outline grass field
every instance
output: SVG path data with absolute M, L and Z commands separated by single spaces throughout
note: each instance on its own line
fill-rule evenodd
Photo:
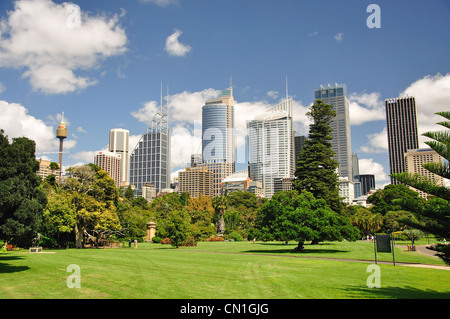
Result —
M 177 249 L 162 244 L 140 243 L 137 249 L 125 247 L 109 249 L 80 249 L 46 250 L 42 253 L 32 255 L 25 250 L 0 254 L 0 298 L 5 299 L 60 299 L 64 298 L 101 299 L 230 299 L 284 299 L 319 298 L 323 299 L 410 298 L 450 298 L 450 271 L 446 270 L 402 266 L 401 262 L 443 265 L 440 259 L 408 251 L 398 246 L 395 251 L 397 265 L 380 264 L 381 288 L 367 288 L 368 265 L 373 264 L 374 252 L 373 243 L 365 241 L 324 243 L 319 245 L 307 245 L 304 253 L 293 253 L 294 244 L 251 242 L 200 242 L 197 247 L 184 247 Z M 73 274 L 67 271 L 67 267 L 74 264 L 80 267 L 80 288 L 68 288 L 66 279 Z M 377 254 L 379 260 L 392 261 L 392 254 Z

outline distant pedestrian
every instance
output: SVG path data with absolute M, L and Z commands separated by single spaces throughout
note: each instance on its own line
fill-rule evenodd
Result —
M 255 244 L 256 240 L 256 238 L 253 239 L 253 244 Z
M 444 237 L 443 242 L 444 246 L 446 243 L 446 239 Z
M 134 242 L 134 248 L 137 249 L 137 239 L 135 239 Z
M 131 248 L 131 245 L 132 241 L 130 237 L 129 242 L 129 248 Z

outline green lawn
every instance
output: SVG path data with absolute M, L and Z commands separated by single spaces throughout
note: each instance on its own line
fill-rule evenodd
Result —
M 446 270 L 408 267 L 399 265 L 379 264 L 381 271 L 381 288 L 368 288 L 366 282 L 368 277 L 367 266 L 373 262 L 373 243 L 358 240 L 358 242 L 334 242 L 311 246 L 306 244 L 306 251 L 300 254 L 291 252 L 296 244 L 236 242 L 200 242 L 197 247 L 175 249 L 167 245 L 140 243 L 137 250 L 130 248 L 47 250 L 40 254 L 30 254 L 26 251 L 17 251 L 0 254 L 0 298 L 106 298 L 209 299 L 244 299 L 357 298 L 450 298 L 450 271 Z M 397 262 L 411 262 L 435 264 L 443 264 L 440 260 L 397 247 L 395 252 Z M 70 274 L 66 267 L 74 263 L 80 267 L 81 288 L 68 288 L 66 282 Z M 378 254 L 378 260 L 392 261 L 392 254 Z M 330 258 L 368 260 L 361 262 L 323 259 Z

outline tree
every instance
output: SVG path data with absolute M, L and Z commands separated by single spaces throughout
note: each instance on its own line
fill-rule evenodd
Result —
M 359 229 L 363 236 L 370 235 L 368 234 L 373 234 L 381 228 L 383 224 L 383 217 L 381 214 L 372 212 L 368 209 L 364 207 L 357 206 L 353 206 L 351 210 L 354 212 L 350 219 L 352 224 Z
M 99 239 L 120 230 L 121 226 L 116 211 L 116 205 L 118 198 L 118 192 L 113 181 L 106 172 L 102 170 L 97 166 L 92 164 L 87 165 L 72 167 L 67 170 L 72 177 L 67 178 L 63 184 L 64 190 L 63 196 L 70 196 L 72 204 L 75 210 L 76 220 L 74 227 L 75 241 L 76 248 L 82 248 L 84 237 L 87 236 L 97 244 Z
M 221 234 L 225 233 L 225 226 L 224 215 L 228 205 L 228 197 L 226 196 L 215 196 L 213 200 L 213 206 L 217 213 L 219 214 L 220 218 L 217 224 L 217 232 Z
M 368 202 L 372 204 L 371 211 L 378 214 L 385 215 L 391 211 L 397 211 L 402 209 L 401 205 L 400 205 L 395 201 L 402 198 L 410 200 L 414 202 L 417 206 L 423 205 L 424 201 L 419 195 L 416 191 L 412 190 L 406 186 L 401 184 L 393 185 L 395 184 L 390 184 L 381 189 L 377 190 L 375 193 L 368 197 Z
M 191 235 L 191 226 L 188 220 L 187 214 L 185 210 L 182 210 L 177 212 L 173 211 L 168 213 L 164 220 L 163 220 L 158 224 L 159 228 L 157 232 L 158 236 L 170 239 L 171 244 L 177 248 L 182 245 L 184 241 L 188 239 Z
M 405 184 L 435 196 L 427 201 L 424 205 L 418 206 L 408 199 L 401 199 L 397 200 L 398 204 L 415 215 L 418 221 L 414 221 L 411 219 L 405 219 L 404 222 L 411 227 L 421 230 L 426 233 L 430 233 L 442 238 L 450 238 L 450 209 L 449 205 L 450 195 L 450 191 L 449 187 L 437 185 L 434 180 L 431 180 L 422 175 L 407 173 L 397 173 L 390 176 Z M 432 140 L 424 142 L 444 158 L 447 162 L 431 163 L 423 164 L 423 167 L 432 173 L 447 179 L 450 179 L 450 169 L 449 165 L 450 155 L 450 130 L 428 132 L 421 134 Z M 439 244 L 429 249 L 437 251 L 437 254 L 445 263 L 450 264 L 450 245 Z M 437 123 L 445 128 L 450 129 L 450 112 L 438 112 L 437 114 L 449 120 Z
M 298 241 L 297 251 L 303 251 L 304 242 L 310 240 L 313 245 L 326 240 L 355 240 L 359 238 L 359 231 L 350 224 L 349 220 L 331 210 L 324 199 L 317 199 L 310 193 L 305 191 L 299 194 L 296 190 L 278 192 L 260 208 L 256 223 L 258 237 L 264 240 L 280 240 L 285 241 L 294 240 Z
M 37 237 L 37 232 L 41 223 L 43 210 L 46 203 L 46 198 L 43 189 L 40 185 L 42 180 L 36 173 L 39 167 L 39 165 L 35 158 L 35 142 L 25 137 L 14 138 L 12 143 L 10 144 L 2 129 L 0 132 L 0 235 L 0 239 L 22 246 L 30 245 L 33 238 Z
M 296 166 L 295 177 L 293 184 L 293 188 L 300 192 L 310 192 L 318 199 L 324 199 L 331 208 L 336 212 L 341 212 L 343 204 L 339 196 L 339 182 L 336 170 L 339 166 L 338 162 L 334 159 L 335 153 L 332 149 L 331 142 L 333 138 L 332 133 L 331 122 L 336 115 L 331 105 L 325 103 L 321 100 L 316 100 L 307 115 L 312 122 L 309 132 L 309 138 L 305 141 L 305 145 Z

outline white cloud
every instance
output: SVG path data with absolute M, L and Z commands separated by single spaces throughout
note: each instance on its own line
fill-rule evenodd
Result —
M 173 34 L 172 34 L 166 38 L 165 49 L 165 51 L 169 53 L 169 55 L 174 56 L 184 56 L 189 52 L 192 50 L 191 46 L 180 43 L 178 40 L 182 33 L 182 31 L 175 29 Z
M 368 145 L 365 145 L 361 146 L 360 151 L 364 153 L 387 153 L 388 151 L 388 146 L 387 129 L 385 126 L 382 131 L 378 133 L 375 133 L 367 135 L 368 141 Z
M 361 175 L 366 174 L 372 174 L 375 176 L 375 180 L 377 187 L 378 188 L 383 186 L 387 181 L 391 181 L 389 177 L 384 170 L 384 169 L 383 165 L 374 161 L 374 160 L 370 158 L 368 159 L 359 159 L 359 171 Z
M 100 16 L 92 16 L 80 10 L 78 6 L 65 2 L 58 5 L 50 0 L 19 0 L 14 3 L 14 10 L 8 12 L 8 17 L 1 20 L 0 27 L 0 66 L 24 69 L 23 77 L 28 78 L 33 89 L 48 94 L 63 94 L 86 88 L 97 83 L 97 80 L 75 74 L 77 71 L 90 69 L 98 67 L 100 61 L 105 58 L 123 53 L 126 49 L 127 38 L 125 32 L 118 23 L 119 14 L 109 18 L 104 15 Z M 74 17 L 79 20 L 79 25 L 73 22 Z
M 6 101 L 0 100 L 0 128 L 3 129 L 10 140 L 15 137 L 21 137 L 23 136 L 31 139 L 36 142 L 36 153 L 47 152 L 54 152 L 59 150 L 59 141 L 56 137 L 56 128 L 48 125 L 43 121 L 28 114 L 28 110 L 22 105 L 15 103 L 10 103 Z M 64 151 L 68 150 L 72 148 L 76 145 L 76 141 L 68 139 L 64 141 Z
M 420 136 L 425 132 L 443 130 L 442 126 L 435 124 L 441 121 L 445 118 L 435 114 L 437 112 L 444 111 L 448 111 L 450 104 L 450 74 L 443 75 L 439 74 L 433 75 L 435 76 L 428 75 L 414 82 L 410 86 L 400 93 L 400 97 L 410 96 L 415 97 L 416 102 L 418 125 L 419 139 L 421 143 L 420 147 L 429 147 L 422 142 L 430 139 Z
M 348 97 L 349 103 L 349 112 L 351 125 L 360 125 L 368 122 L 381 120 L 385 120 L 385 108 L 384 101 L 380 97 L 380 93 L 375 92 L 371 93 L 353 93 Z
M 277 99 L 279 94 L 279 92 L 277 91 L 268 91 L 267 94 L 267 96 L 273 99 Z
M 188 123 L 192 124 L 196 121 L 201 120 L 201 115 L 202 107 L 206 100 L 214 99 L 220 96 L 221 92 L 222 91 L 209 88 L 198 92 L 191 92 L 185 91 L 169 96 L 169 104 L 168 106 L 169 120 L 171 124 L 184 123 Z M 159 106 L 160 102 L 152 100 L 144 103 L 143 107 L 136 111 L 131 112 L 131 115 L 140 121 L 147 124 L 151 121 Z
M 81 126 L 80 125 L 77 129 L 77 132 L 83 133 L 87 133 L 87 131 Z
M 141 2 L 146 3 L 152 3 L 159 6 L 164 7 L 168 6 L 169 5 L 178 3 L 178 0 L 140 0 Z
M 343 40 L 343 35 L 345 34 L 341 33 L 337 33 L 334 37 L 334 39 L 338 42 L 342 42 Z

